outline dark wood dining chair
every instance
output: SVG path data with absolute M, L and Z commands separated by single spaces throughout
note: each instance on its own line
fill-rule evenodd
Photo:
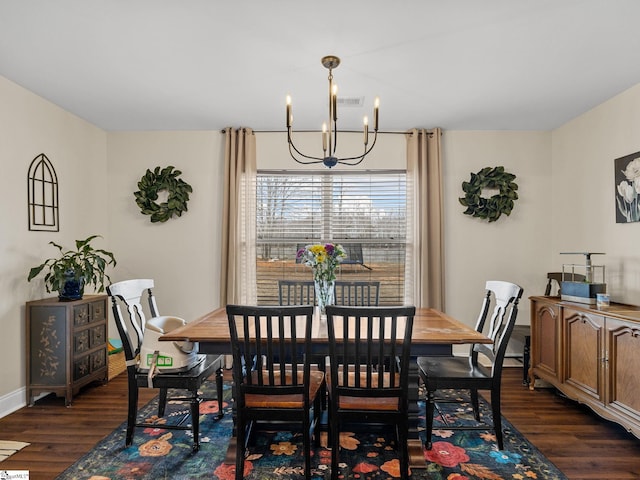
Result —
M 379 302 L 380 281 L 335 281 L 335 304 L 342 306 L 378 306 Z
M 578 274 L 567 272 L 548 272 L 547 277 L 548 281 L 546 286 L 544 296 L 550 296 L 551 294 L 554 282 L 558 289 L 554 296 L 561 296 L 561 282 L 566 281 L 585 282 L 586 276 L 582 274 Z
M 313 281 L 285 280 L 279 280 L 278 285 L 279 305 L 315 305 L 315 287 Z
M 408 389 L 410 358 L 410 347 L 415 311 L 414 306 L 388 307 L 364 307 L 326 306 L 329 345 L 330 379 L 328 383 L 329 405 L 329 435 L 332 448 L 331 479 L 338 479 L 340 431 L 344 423 L 375 424 L 390 424 L 395 426 L 398 442 L 401 478 L 408 478 Z
M 335 281 L 334 299 L 336 305 L 365 306 L 378 306 L 379 301 L 380 281 Z M 279 305 L 315 305 L 315 289 L 313 281 L 288 280 L 278 280 Z
M 484 333 L 493 340 L 493 344 L 471 344 L 469 357 L 418 357 L 417 361 L 420 377 L 426 389 L 426 449 L 431 449 L 433 443 L 431 439 L 436 402 L 444 402 L 444 399 L 436 399 L 436 391 L 444 389 L 458 389 L 470 391 L 471 402 L 476 421 L 480 422 L 478 390 L 490 390 L 493 425 L 499 450 L 503 449 L 503 441 L 501 409 L 501 378 L 504 356 L 517 317 L 519 301 L 524 290 L 516 284 L 502 281 L 487 281 L 486 286 L 486 293 L 476 325 L 476 330 Z M 471 426 L 452 425 L 446 424 L 446 417 L 441 415 L 447 429 L 491 429 L 491 425 L 484 424 Z M 487 363 L 483 364 L 483 356 Z
M 259 306 L 228 305 L 226 309 L 229 323 L 233 361 L 234 396 L 236 411 L 236 480 L 243 479 L 244 460 L 253 427 L 260 422 L 268 422 L 272 427 L 279 422 L 285 429 L 291 429 L 292 423 L 299 423 L 303 433 L 304 477 L 309 479 L 311 475 L 311 439 L 314 434 L 320 407 L 319 393 L 324 382 L 324 373 L 313 367 L 311 359 L 312 347 L 313 306 Z M 315 434 L 315 442 L 319 445 L 319 436 Z
M 137 422 L 138 388 L 159 388 L 158 417 L 164 417 L 167 400 L 188 401 L 190 405 L 189 414 L 182 417 L 181 421 L 174 423 L 167 422 L 162 424 L 163 429 L 191 430 L 193 434 L 193 450 L 198 451 L 200 446 L 199 433 L 199 406 L 202 399 L 198 391 L 204 382 L 215 373 L 216 378 L 218 409 L 218 418 L 223 416 L 223 375 L 224 355 L 195 355 L 189 367 L 173 370 L 165 370 L 161 369 L 150 372 L 141 356 L 142 345 L 147 321 L 141 299 L 146 296 L 151 319 L 159 317 L 157 305 L 153 291 L 154 283 L 153 279 L 133 279 L 114 283 L 107 287 L 107 291 L 112 300 L 112 309 L 115 321 L 123 346 L 125 356 L 128 381 L 128 410 L 125 446 L 132 445 L 135 427 L 149 428 L 149 423 Z M 176 389 L 187 393 L 177 396 L 168 396 L 168 389 Z M 121 306 L 126 310 L 124 315 Z

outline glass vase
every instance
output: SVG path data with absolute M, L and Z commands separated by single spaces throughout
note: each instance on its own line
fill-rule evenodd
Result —
M 335 296 L 335 280 L 329 280 L 316 279 L 314 281 L 316 301 L 320 312 L 323 316 L 326 312 L 325 308 L 328 305 L 333 305 L 335 302 L 334 294 Z

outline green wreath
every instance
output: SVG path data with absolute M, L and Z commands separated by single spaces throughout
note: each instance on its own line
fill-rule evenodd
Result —
M 148 169 L 145 174 L 138 183 L 139 191 L 134 192 L 137 205 L 140 207 L 142 214 L 149 215 L 152 223 L 161 222 L 165 222 L 175 215 L 179 217 L 187 210 L 187 203 L 189 199 L 189 194 L 193 191 L 191 186 L 181 179 L 177 178 L 182 172 L 174 169 L 173 165 L 162 169 L 158 166 L 152 171 Z M 162 191 L 168 191 L 168 197 L 166 202 L 158 203 L 158 193 Z
M 488 167 L 484 168 L 476 174 L 472 173 L 470 181 L 462 183 L 462 188 L 465 194 L 464 197 L 459 198 L 460 203 L 467 208 L 463 213 L 471 216 L 486 219 L 490 222 L 496 221 L 502 214 L 509 215 L 514 207 L 514 201 L 518 199 L 517 189 L 518 185 L 512 181 L 517 177 L 515 175 L 505 172 L 504 167 L 500 166 L 494 168 Z M 500 192 L 488 198 L 482 196 L 483 189 L 491 189 L 498 190 Z

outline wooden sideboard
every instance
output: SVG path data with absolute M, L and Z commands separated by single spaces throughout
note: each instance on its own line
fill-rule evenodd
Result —
M 32 407 L 35 396 L 47 392 L 52 392 L 59 396 L 65 396 L 65 405 L 70 406 L 73 396 L 77 394 L 80 388 L 94 381 L 107 382 L 108 373 L 107 356 L 107 295 L 85 295 L 82 300 L 62 302 L 56 297 L 26 303 L 26 391 L 27 403 Z
M 555 387 L 568 397 L 586 405 L 602 417 L 620 424 L 635 436 L 640 438 L 640 341 L 640 307 L 613 303 L 608 307 L 599 308 L 585 304 L 563 301 L 558 297 L 531 296 L 531 338 L 530 389 L 534 388 L 536 378 L 542 379 Z

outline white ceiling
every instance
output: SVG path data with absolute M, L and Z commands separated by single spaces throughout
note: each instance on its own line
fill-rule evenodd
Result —
M 362 116 L 370 115 L 374 97 L 380 96 L 380 129 L 387 131 L 439 126 L 449 129 L 551 130 L 640 82 L 640 0 L 327 0 L 314 2 L 297 0 L 0 0 L 0 74 L 105 130 L 207 130 L 244 125 L 259 130 L 284 130 L 286 94 L 292 95 L 295 129 L 318 129 L 327 115 L 327 70 L 319 63 L 322 56 L 333 53 L 343 61 L 333 74 L 341 97 L 364 97 L 364 108 L 340 108 L 339 128 L 359 130 Z

